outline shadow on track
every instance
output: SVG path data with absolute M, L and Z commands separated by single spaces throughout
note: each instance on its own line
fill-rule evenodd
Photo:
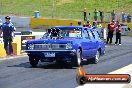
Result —
M 61 63 L 54 63 L 50 64 L 52 63 L 46 65 L 42 64 L 39 65 L 39 68 L 48 69 L 76 69 L 76 67 L 72 67 L 69 63 L 63 62 Z
M 76 67 L 72 67 L 69 63 L 62 62 L 64 63 L 39 63 L 37 67 L 34 68 L 47 69 L 76 69 Z M 17 65 L 7 66 L 8 67 L 20 67 L 29 68 L 33 68 L 30 64 L 29 62 L 24 62 L 26 63 L 22 63 Z
M 27 68 L 31 68 L 31 66 L 29 62 L 24 62 L 26 63 L 22 63 L 17 65 L 7 66 L 8 67 L 22 67 Z

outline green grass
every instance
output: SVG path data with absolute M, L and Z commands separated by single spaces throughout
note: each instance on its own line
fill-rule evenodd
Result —
M 93 14 L 95 7 L 98 10 L 103 10 L 105 13 L 105 19 L 109 18 L 108 17 L 108 12 L 112 12 L 110 11 L 115 10 L 118 14 L 122 12 L 123 11 L 127 13 L 128 13 L 132 14 L 132 9 L 131 11 L 132 5 L 132 0 L 4 0 L 0 0 L 0 9 L 1 7 L 0 14 L 3 15 L 9 15 L 26 16 L 32 16 L 34 15 L 34 11 L 39 10 L 42 17 L 51 18 L 57 18 L 74 19 L 83 19 L 83 10 L 86 6 L 87 10 L 87 12 L 91 13 L 91 18 L 89 15 L 89 18 L 93 19 Z M 54 7 L 53 5 L 54 2 Z M 119 1 L 119 3 L 117 2 Z

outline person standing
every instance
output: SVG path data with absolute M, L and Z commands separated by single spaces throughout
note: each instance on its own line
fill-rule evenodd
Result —
M 97 27 L 96 26 L 96 22 L 93 22 L 92 27 L 92 29 L 96 29 Z
M 128 12 L 127 19 L 127 23 L 131 23 L 131 16 Z
M 87 21 L 87 12 L 85 7 L 84 10 L 84 21 Z
M 2 31 L 0 29 L 0 38 L 2 38 Z M 0 18 L 0 27 L 2 24 L 2 20 Z
M 98 12 L 95 8 L 94 15 L 94 21 L 97 21 L 98 19 Z
M 73 23 L 71 21 L 70 26 L 73 26 Z
M 83 27 L 86 27 L 86 23 L 83 23 Z
M 126 13 L 122 12 L 122 23 L 126 22 L 125 21 L 125 14 Z
M 116 16 L 114 9 L 111 13 L 112 21 L 115 20 L 115 14 Z
M 106 44 L 110 43 L 111 45 L 112 42 L 113 34 L 115 26 L 114 21 L 114 19 L 112 22 L 108 24 L 108 33 L 107 40 Z
M 102 28 L 102 27 L 101 23 L 97 22 L 97 27 L 100 31 Z
M 91 28 L 92 26 L 90 23 L 89 19 L 86 24 L 87 29 L 88 28 Z
M 2 20 L 0 18 L 0 27 L 2 24 Z
M 80 21 L 78 21 L 78 26 L 81 26 L 82 24 L 82 22 Z
M 6 22 L 3 23 L 0 27 L 1 34 L 3 31 L 3 35 L 4 47 L 6 51 L 6 54 L 9 55 L 13 55 L 13 49 L 12 45 L 13 39 L 13 33 L 16 29 L 11 22 L 11 18 L 8 16 L 5 17 Z M 9 49 L 8 50 L 8 48 L 9 48 Z
M 100 13 L 100 21 L 103 22 L 104 16 L 104 12 L 103 11 L 99 11 Z
M 119 45 L 121 45 L 121 29 L 120 31 L 121 24 L 120 26 L 119 21 L 117 21 L 115 25 L 116 33 L 116 39 L 115 46 L 118 42 L 119 39 Z

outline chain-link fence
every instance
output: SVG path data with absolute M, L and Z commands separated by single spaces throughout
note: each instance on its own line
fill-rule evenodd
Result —
M 83 14 L 84 8 L 87 8 L 87 13 L 88 19 L 93 20 L 94 18 L 94 9 L 97 9 L 99 11 L 103 11 L 104 13 L 104 21 L 105 21 L 109 22 L 111 19 L 111 14 L 112 10 L 115 10 L 116 14 L 116 20 L 117 18 L 121 20 L 121 13 L 122 11 L 126 13 L 126 17 L 128 14 L 128 13 L 132 14 L 132 10 L 129 8 L 132 8 L 132 1 L 130 0 L 0 0 L 0 14 L 3 15 L 9 15 L 26 16 L 34 16 L 34 11 L 36 11 L 36 10 L 40 12 L 40 16 L 46 18 L 55 18 L 72 19 L 79 19 L 83 20 Z M 99 22 L 100 20 L 100 16 L 99 18 L 98 16 Z M 99 14 L 97 15 L 99 16 Z

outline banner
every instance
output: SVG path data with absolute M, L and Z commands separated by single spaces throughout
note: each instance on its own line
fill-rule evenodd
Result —
M 32 40 L 35 39 L 35 36 L 26 35 L 28 36 L 23 35 L 25 36 L 21 36 L 21 50 L 26 50 L 26 43 L 28 40 Z

